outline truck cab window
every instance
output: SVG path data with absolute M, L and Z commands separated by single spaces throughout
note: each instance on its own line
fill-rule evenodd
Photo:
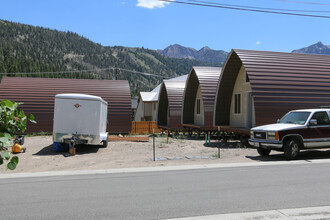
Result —
M 328 112 L 323 111 L 325 112 L 318 112 L 314 113 L 314 114 L 311 119 L 313 119 L 317 120 L 317 125 L 330 125 L 330 122 L 329 117 L 327 113 Z

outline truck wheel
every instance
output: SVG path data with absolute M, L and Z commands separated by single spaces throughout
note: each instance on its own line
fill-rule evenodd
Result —
M 271 150 L 270 149 L 260 148 L 261 147 L 257 148 L 257 153 L 258 151 L 259 155 L 264 156 L 268 156 L 270 154 Z
M 291 140 L 289 140 L 285 143 L 284 148 L 284 154 L 286 158 L 292 160 L 292 159 L 296 159 L 299 153 L 300 149 L 300 147 L 299 142 L 293 139 Z

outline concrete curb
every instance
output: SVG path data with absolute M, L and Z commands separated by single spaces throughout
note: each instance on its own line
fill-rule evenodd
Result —
M 248 219 L 269 220 L 273 219 L 290 220 L 309 220 L 330 219 L 330 206 L 321 206 L 319 207 L 296 208 L 292 209 L 284 209 L 264 211 L 254 212 L 237 213 L 203 216 L 192 217 L 182 218 L 176 218 L 170 220 L 224 220 L 222 219 L 229 220 Z
M 275 161 L 261 162 L 231 163 L 213 164 L 195 165 L 175 166 L 153 167 L 126 168 L 107 169 L 91 170 L 76 170 L 60 171 L 38 172 L 32 173 L 28 172 L 24 173 L 20 173 L 0 174 L 0 179 L 15 178 L 38 177 L 61 176 L 79 175 L 102 174 L 111 174 L 126 173 L 149 172 L 176 171 L 185 170 L 205 169 L 220 168 L 248 167 L 266 166 L 287 165 L 314 164 L 323 164 L 330 163 L 330 159 L 316 159 L 314 160 L 310 160 L 288 161 Z

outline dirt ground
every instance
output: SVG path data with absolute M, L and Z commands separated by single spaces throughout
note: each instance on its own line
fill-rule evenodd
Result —
M 272 152 L 268 158 L 260 157 L 255 149 L 246 148 L 239 143 L 232 143 L 228 146 L 220 148 L 220 158 L 218 158 L 218 148 L 219 144 L 215 140 L 211 141 L 211 147 L 204 146 L 204 140 L 192 139 L 182 139 L 170 138 L 169 144 L 166 143 L 166 137 L 159 137 L 155 138 L 155 149 L 156 161 L 153 161 L 153 143 L 151 137 L 148 142 L 109 142 L 108 147 L 104 148 L 97 146 L 82 145 L 77 147 L 75 156 L 71 156 L 66 152 L 54 152 L 52 142 L 52 136 L 37 136 L 33 137 L 26 137 L 25 142 L 26 152 L 18 154 L 19 159 L 19 163 L 15 171 L 4 171 L 4 167 L 0 167 L 0 173 L 4 172 L 10 173 L 54 171 L 73 170 L 105 169 L 118 168 L 143 167 L 168 166 L 207 164 L 221 163 L 252 162 L 271 160 L 285 160 L 282 152 Z M 301 158 L 329 158 L 330 150 L 320 155 L 320 153 L 308 154 Z

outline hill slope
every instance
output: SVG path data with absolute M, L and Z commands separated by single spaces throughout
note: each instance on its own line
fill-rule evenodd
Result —
M 112 47 L 106 47 L 95 43 L 73 32 L 66 32 L 16 23 L 0 20 L 0 73 L 52 72 L 64 72 L 55 74 L 36 74 L 30 75 L 36 77 L 50 77 L 83 78 L 112 79 L 115 75 L 113 67 L 142 72 L 152 73 L 164 77 L 174 77 L 180 75 L 187 74 L 193 65 L 207 65 L 206 63 L 200 62 L 195 60 L 168 58 L 156 51 L 142 48 Z M 146 76 L 135 73 L 120 70 L 119 79 L 124 79 L 129 81 L 132 93 L 132 95 L 136 95 L 138 91 L 149 91 L 161 82 L 162 78 Z M 92 70 L 97 69 L 97 71 L 90 72 L 72 73 L 71 70 Z M 103 69 L 111 68 L 107 70 Z

